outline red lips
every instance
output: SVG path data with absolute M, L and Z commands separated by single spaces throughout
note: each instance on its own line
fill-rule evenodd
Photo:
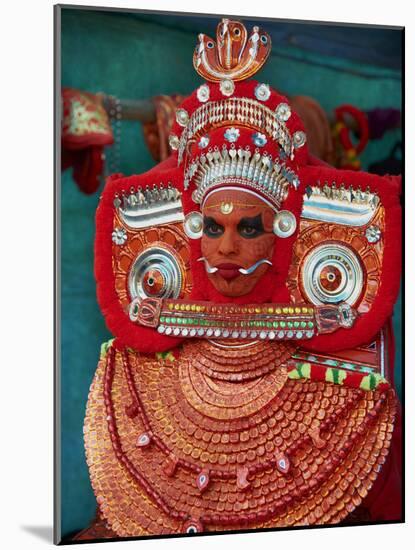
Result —
M 240 274 L 239 270 L 242 266 L 235 264 L 228 263 L 224 263 L 216 266 L 218 270 L 217 272 L 220 276 L 226 280 L 231 280 L 239 276 Z

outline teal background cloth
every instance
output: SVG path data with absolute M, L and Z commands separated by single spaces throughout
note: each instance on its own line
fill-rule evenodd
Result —
M 99 356 L 100 344 L 111 337 L 97 305 L 93 269 L 94 218 L 100 192 L 90 196 L 81 193 L 68 170 L 62 174 L 61 187 L 61 434 L 61 496 L 62 537 L 66 537 L 88 526 L 95 514 L 96 504 L 90 483 L 84 454 L 82 429 L 88 392 Z M 190 94 L 202 81 L 193 69 L 192 57 L 198 34 L 213 24 L 212 20 L 194 16 L 190 26 L 185 17 L 163 15 L 135 14 L 67 8 L 61 9 L 61 46 L 62 86 L 93 92 L 103 92 L 125 99 L 145 99 L 161 94 Z M 330 56 L 321 51 L 333 35 L 333 26 L 320 26 L 318 32 L 320 43 L 302 31 L 304 25 L 291 22 L 288 40 L 285 23 L 268 21 L 261 24 L 267 31 L 272 27 L 282 43 L 274 43 L 271 57 L 256 78 L 271 85 L 286 95 L 309 95 L 318 101 L 328 113 L 342 103 L 350 103 L 364 110 L 380 107 L 401 108 L 401 71 L 399 66 L 386 66 L 382 59 L 376 64 L 376 52 L 372 52 L 375 60 L 365 62 L 342 55 L 341 48 L 330 48 Z M 144 142 L 140 122 L 122 121 L 120 171 L 127 175 L 146 171 L 155 164 Z M 388 133 L 380 140 L 370 142 L 362 158 L 363 169 L 387 156 L 395 142 L 401 139 L 400 129 Z M 396 336 L 396 387 L 401 390 L 401 306 L 399 298 L 395 311 L 394 320 Z M 372 43 L 370 28 L 359 28 L 359 38 Z M 398 49 L 402 34 L 395 30 Z M 290 40 L 296 31 L 300 39 Z

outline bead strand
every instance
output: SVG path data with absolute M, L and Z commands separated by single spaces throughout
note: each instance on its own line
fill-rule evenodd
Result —
M 110 436 L 115 455 L 136 482 L 144 489 L 151 499 L 159 505 L 159 506 L 167 515 L 172 516 L 184 521 L 188 518 L 187 514 L 177 512 L 171 508 L 151 485 L 147 479 L 138 471 L 128 458 L 123 451 L 116 425 L 113 405 L 111 397 L 111 392 L 115 371 L 115 350 L 111 347 L 108 352 L 105 372 L 104 385 L 104 399 Z

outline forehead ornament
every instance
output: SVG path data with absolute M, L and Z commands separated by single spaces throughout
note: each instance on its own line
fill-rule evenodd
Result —
M 220 209 L 221 213 L 227 215 L 232 213 L 234 206 L 232 202 L 228 201 L 223 201 L 220 206 Z

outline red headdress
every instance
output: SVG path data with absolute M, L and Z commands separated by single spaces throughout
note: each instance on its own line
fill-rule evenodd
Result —
M 115 176 L 108 181 L 97 213 L 96 270 L 99 301 L 109 327 L 122 344 L 144 351 L 163 351 L 181 341 L 135 324 L 129 317 L 129 307 L 134 299 L 149 296 L 236 303 L 290 302 L 294 304 L 319 304 L 349 301 L 361 315 L 351 330 L 339 330 L 336 334 L 317 336 L 307 344 L 310 349 L 341 349 L 369 341 L 380 329 L 391 312 L 399 286 L 399 199 L 399 180 L 357 172 L 340 171 L 318 163 L 308 155 L 304 126 L 286 99 L 264 83 L 247 79 L 258 71 L 270 54 L 271 42 L 267 34 L 256 26 L 249 37 L 243 24 L 224 19 L 218 28 L 216 42 L 201 34 L 193 58 L 196 71 L 207 80 L 179 106 L 170 138 L 173 156 L 145 174 L 128 177 Z M 276 243 L 272 266 L 249 294 L 233 299 L 222 295 L 210 284 L 203 266 L 196 260 L 201 256 L 200 240 L 187 238 L 193 231 L 197 233 L 200 208 L 209 193 L 224 186 L 247 190 L 256 194 L 277 212 L 286 211 L 294 220 L 294 230 Z

